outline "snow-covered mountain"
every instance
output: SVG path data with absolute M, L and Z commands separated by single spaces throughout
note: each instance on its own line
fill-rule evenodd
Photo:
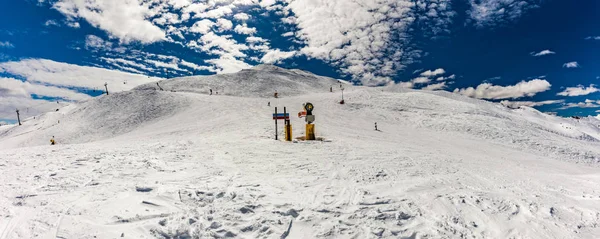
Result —
M 356 86 L 297 70 L 287 70 L 272 66 L 261 66 L 231 74 L 177 78 L 139 86 L 130 91 L 116 93 L 71 105 L 24 121 L 22 126 L 0 126 L 0 238 L 175 238 L 235 237 L 241 238 L 600 238 L 600 170 L 600 120 L 592 117 L 576 120 L 547 115 L 531 108 L 509 109 L 499 104 L 469 98 L 451 93 L 408 90 L 394 87 L 371 88 Z M 274 140 L 273 107 L 290 112 L 294 137 L 304 135 L 304 121 L 294 116 L 306 101 L 315 104 L 316 131 L 325 141 L 291 143 Z M 345 105 L 337 104 L 341 97 L 340 84 L 344 87 Z M 59 144 L 49 146 L 52 135 Z M 283 134 L 280 121 L 279 136 Z M 280 97 L 272 98 L 275 91 Z

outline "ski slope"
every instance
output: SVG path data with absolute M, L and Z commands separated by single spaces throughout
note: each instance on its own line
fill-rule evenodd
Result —
M 346 104 L 340 106 L 340 86 L 336 80 L 300 71 L 262 66 L 233 74 L 201 77 L 187 77 L 158 82 L 164 91 L 157 90 L 155 82 L 131 90 L 100 97 L 25 120 L 22 126 L 0 126 L 0 238 L 208 238 L 600 238 L 600 132 L 598 119 L 590 117 L 579 120 L 550 116 L 531 108 L 509 109 L 498 104 L 472 99 L 446 92 L 431 92 L 399 89 L 394 87 L 370 88 L 343 84 Z M 295 116 L 305 101 L 315 104 L 316 132 L 326 141 L 294 142 L 274 141 L 273 107 L 290 112 L 294 138 L 304 134 L 304 122 Z M 208 95 L 208 89 L 219 90 L 219 95 Z M 53 135 L 59 145 L 47 145 Z M 271 98 L 275 90 L 281 98 Z M 283 138 L 281 121 L 278 134 Z M 376 121 L 380 131 L 373 130 Z

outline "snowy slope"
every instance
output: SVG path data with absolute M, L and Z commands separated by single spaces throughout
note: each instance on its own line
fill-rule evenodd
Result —
M 166 91 L 187 92 L 191 92 L 205 94 L 209 94 L 210 89 L 216 94 L 247 97 L 272 97 L 276 91 L 281 97 L 285 97 L 310 93 L 321 92 L 328 92 L 331 87 L 339 88 L 341 83 L 347 88 L 352 86 L 340 81 L 326 77 L 319 76 L 300 70 L 289 70 L 271 65 L 260 65 L 252 68 L 243 70 L 237 73 L 206 76 L 196 76 L 176 78 L 172 79 L 159 81 L 158 84 L 154 83 L 150 83 L 139 86 L 135 88 L 136 90 L 157 89 L 161 88 Z
M 340 98 L 339 85 L 330 94 L 329 85 L 338 81 L 302 72 L 264 66 L 236 74 L 176 79 L 160 83 L 166 91 L 157 91 L 151 84 L 126 92 L 105 96 L 27 120 L 23 126 L 2 126 L 0 133 L 0 238 L 182 238 L 480 238 L 600 238 L 599 131 L 600 121 L 594 118 L 575 120 L 546 115 L 530 108 L 511 110 L 498 104 L 472 99 L 446 92 L 430 92 L 384 88 L 348 87 L 344 94 L 347 104 L 337 104 Z M 273 107 L 285 107 L 294 116 L 308 100 L 315 105 L 317 135 L 325 137 L 327 141 L 289 143 L 274 140 Z M 294 137 L 304 134 L 302 119 L 292 117 Z M 224 85 L 225 94 L 208 96 L 206 88 Z M 275 89 L 284 97 L 278 99 L 268 98 Z M 59 145 L 46 145 L 53 134 Z M 263 86 L 251 77 L 264 79 Z M 375 121 L 381 131 L 372 130 Z

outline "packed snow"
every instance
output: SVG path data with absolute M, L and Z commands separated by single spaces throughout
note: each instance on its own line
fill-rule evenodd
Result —
M 232 74 L 171 79 L 139 86 L 132 90 L 103 96 L 64 107 L 59 110 L 23 120 L 23 126 L 0 125 L 0 239 L 15 238 L 600 238 L 600 120 L 592 117 L 576 119 L 551 116 L 531 108 L 509 109 L 499 104 L 468 98 L 447 92 L 409 90 L 392 87 L 375 88 L 356 86 L 297 70 L 287 70 L 271 66 L 262 66 Z M 283 142 L 283 121 L 279 122 L 279 140 L 274 140 L 273 107 L 290 112 L 294 138 L 304 135 L 304 121 L 296 116 L 306 102 L 314 103 L 318 141 Z M 346 104 L 339 104 L 342 86 Z M 49 146 L 52 137 L 58 142 Z M 276 90 L 280 98 L 272 98 Z

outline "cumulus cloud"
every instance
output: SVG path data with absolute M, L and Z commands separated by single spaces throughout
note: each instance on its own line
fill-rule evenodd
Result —
M 579 62 L 572 61 L 574 62 L 570 62 L 563 64 L 564 69 L 565 68 L 578 68 L 581 66 L 577 63 Z
M 52 26 L 60 26 L 60 24 L 55 20 L 48 20 L 43 24 L 47 27 Z
M 422 88 L 422 90 L 427 90 L 432 91 L 439 90 L 443 90 L 447 88 L 446 82 L 439 82 L 441 83 L 432 84 L 425 86 L 427 87 Z
M 111 48 L 112 47 L 112 43 L 105 41 L 101 38 L 97 36 L 93 35 L 88 35 L 86 36 L 85 47 L 87 49 L 92 49 L 90 50 L 101 49 L 106 50 Z
M 366 85 L 381 85 L 390 82 L 393 75 L 418 56 L 418 52 L 408 50 L 403 47 L 409 40 L 406 33 L 415 19 L 414 12 L 417 6 L 414 1 L 403 0 L 363 1 L 345 1 L 337 0 L 332 2 L 328 0 L 298 0 L 290 1 L 286 8 L 294 14 L 295 18 L 289 23 L 294 23 L 299 29 L 295 34 L 307 45 L 299 51 L 308 56 L 332 62 L 342 68 L 342 72 L 351 75 L 355 80 L 359 80 Z M 441 1 L 445 4 L 430 4 L 425 6 L 440 12 L 447 12 L 452 11 L 446 1 Z
M 563 106 L 564 107 L 558 108 L 562 110 L 572 108 L 596 108 L 600 107 L 600 101 L 595 101 L 587 99 L 583 102 L 573 103 L 568 103 Z
M 516 21 L 522 15 L 529 10 L 540 6 L 536 4 L 541 1 L 538 0 L 469 0 L 470 5 L 470 9 L 467 13 L 473 22 L 475 26 L 482 28 L 485 27 L 492 27 Z
M 510 98 L 514 99 L 523 97 L 528 96 L 533 96 L 538 93 L 546 91 L 550 89 L 551 85 L 548 81 L 539 79 L 535 79 L 530 81 L 522 81 L 516 84 L 517 85 L 503 86 L 493 85 L 489 83 L 485 83 L 481 84 L 475 88 L 471 87 L 462 89 L 455 89 L 453 93 L 457 93 L 474 98 L 483 99 L 506 99 Z
M 446 73 L 444 69 L 440 68 L 437 69 L 432 71 L 433 70 L 428 70 L 419 74 L 422 76 L 429 77 L 433 77 L 439 75 L 444 74 Z
M 203 19 L 194 23 L 189 29 L 189 31 L 197 33 L 206 34 L 208 33 L 215 24 L 213 21 L 207 19 Z
M 257 32 L 256 28 L 252 27 L 248 27 L 244 25 L 237 25 L 234 30 L 236 33 L 246 35 L 251 35 L 256 33 Z
M 417 77 L 411 80 L 411 82 L 415 84 L 423 84 L 431 82 L 431 79 L 427 77 Z
M 245 21 L 250 19 L 250 15 L 249 15 L 245 13 L 238 13 L 234 15 L 234 18 L 238 20 Z
M 76 23 L 86 21 L 93 26 L 105 31 L 111 39 L 118 39 L 122 44 L 136 41 L 146 44 L 161 41 L 167 41 L 208 54 L 205 64 L 212 64 L 211 68 L 219 72 L 229 72 L 249 66 L 245 61 L 271 61 L 276 56 L 295 51 L 294 55 L 303 55 L 309 58 L 319 59 L 339 68 L 342 73 L 365 85 L 384 85 L 391 82 L 396 73 L 415 61 L 424 54 L 412 43 L 411 35 L 415 27 L 422 28 L 433 37 L 439 34 L 446 34 L 455 14 L 451 0 L 371 0 L 357 1 L 335 0 L 221 0 L 213 1 L 165 0 L 39 0 L 50 2 L 54 8 L 65 16 L 67 22 Z M 529 0 L 469 0 L 470 8 L 468 15 L 480 25 L 489 25 L 505 21 L 519 15 L 534 6 Z M 269 39 L 260 38 L 262 29 L 252 25 L 255 19 L 264 16 L 277 16 L 285 24 L 283 36 L 288 40 L 302 46 L 278 50 L 271 49 Z M 420 76 L 443 81 L 450 78 L 442 76 L 437 69 L 428 71 Z M 142 70 L 136 66 L 119 64 L 120 69 Z
M 121 58 L 112 58 L 100 57 L 101 60 L 108 63 L 118 67 L 134 67 L 145 71 L 150 72 L 154 71 L 154 69 L 146 66 L 146 65 L 138 63 L 134 61 Z
M 144 43 L 150 43 L 160 41 L 166 39 L 165 32 L 160 28 L 152 23 L 149 19 L 158 13 L 152 11 L 151 4 L 142 2 L 135 0 L 124 1 L 120 0 L 59 0 L 53 3 L 53 8 L 57 10 L 68 18 L 72 20 L 80 18 L 85 20 L 92 25 L 105 31 L 111 36 L 117 38 L 121 41 L 127 43 L 133 41 L 138 41 Z
M 204 70 L 212 72 L 213 72 L 217 71 L 215 69 L 211 67 L 198 65 L 194 63 L 183 60 L 181 60 L 179 64 L 186 67 L 196 70 Z
M 5 42 L 0 42 L 0 48 L 14 48 L 14 45 L 11 43 L 7 41 L 3 41 Z
M 443 76 L 437 78 L 436 81 L 444 81 L 450 79 L 455 79 L 456 77 L 456 75 L 454 74 L 451 75 L 447 77 L 443 77 Z
M 545 50 L 541 51 L 537 53 L 533 52 L 532 54 L 531 52 L 531 55 L 537 57 L 547 55 L 555 54 L 555 52 L 548 50 Z
M 262 62 L 267 64 L 271 64 L 276 63 L 284 59 L 286 59 L 294 56 L 296 53 L 295 51 L 287 52 L 280 51 L 279 49 L 274 49 L 276 50 L 271 50 L 264 55 L 260 60 Z
M 586 87 L 582 85 L 579 85 L 575 87 L 568 87 L 563 91 L 557 94 L 557 95 L 562 96 L 580 96 L 598 92 L 600 91 L 600 89 L 596 88 L 594 84 L 592 84 L 588 87 Z
M 511 108 L 518 108 L 522 106 L 532 107 L 544 105 L 555 104 L 563 103 L 565 101 L 563 100 L 549 100 L 536 102 L 530 101 L 514 101 L 502 100 L 500 103 L 505 106 Z
M 437 81 L 444 81 L 448 79 L 455 79 L 456 76 L 454 74 L 446 77 L 441 75 L 446 73 L 445 69 L 439 68 L 434 70 L 428 70 L 419 74 L 419 76 L 414 78 L 407 82 L 400 82 L 395 85 L 399 85 L 403 88 L 413 88 L 417 85 L 421 85 L 431 83 L 434 79 Z M 448 86 L 446 82 L 439 82 L 441 83 L 431 84 L 424 87 L 421 89 L 428 90 L 437 90 L 444 89 Z M 422 70 L 417 70 L 413 72 L 413 74 L 417 73 Z
M 220 31 L 224 31 L 229 30 L 233 28 L 233 23 L 229 20 L 221 18 L 219 20 L 218 18 L 216 25 Z

